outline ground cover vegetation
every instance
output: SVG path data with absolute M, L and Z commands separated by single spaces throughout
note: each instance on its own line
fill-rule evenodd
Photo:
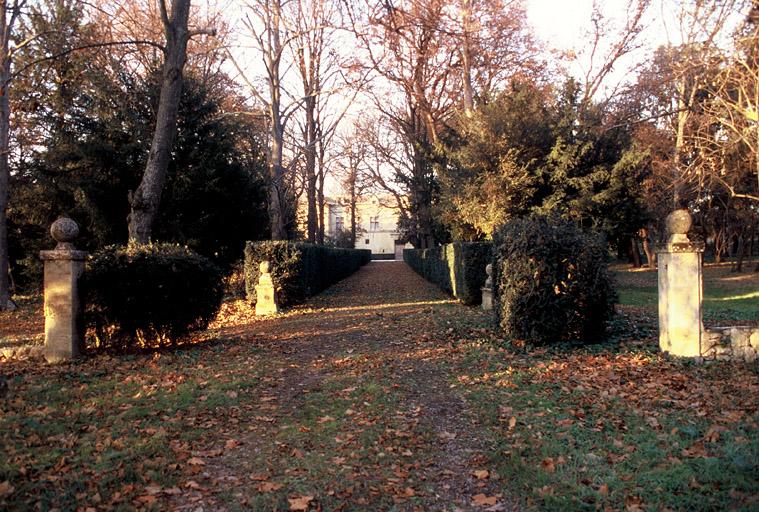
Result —
M 226 304 L 208 332 L 195 336 L 196 346 L 118 357 L 102 354 L 71 364 L 45 368 L 34 360 L 2 364 L 11 389 L 0 401 L 0 429 L 5 457 L 0 460 L 0 503 L 7 509 L 45 508 L 160 509 L 199 505 L 235 509 L 321 510 L 508 509 L 516 505 L 527 509 L 702 510 L 727 509 L 749 510 L 756 507 L 757 405 L 752 398 L 759 381 L 755 366 L 719 362 L 702 366 L 667 359 L 657 350 L 656 306 L 622 302 L 606 343 L 540 348 L 506 343 L 483 311 L 461 305 L 400 263 L 374 263 L 278 319 L 255 318 L 243 301 Z M 736 282 L 727 267 L 707 267 L 706 299 L 757 289 L 756 274 L 743 274 L 748 281 Z M 648 282 L 651 272 L 616 266 L 617 279 Z M 19 328 L 4 312 L 0 320 L 3 335 Z M 759 322 L 755 309 L 746 322 Z

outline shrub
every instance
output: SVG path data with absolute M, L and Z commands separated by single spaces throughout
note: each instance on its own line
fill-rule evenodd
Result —
M 283 306 L 293 305 L 303 302 L 306 298 L 317 294 L 331 285 L 352 274 L 371 260 L 371 252 L 367 250 L 337 248 L 303 243 L 296 243 L 284 241 L 264 241 L 262 242 L 247 242 L 245 249 L 245 264 L 244 268 L 247 298 L 252 303 L 256 302 L 255 288 L 260 275 L 259 266 L 260 262 L 266 260 L 271 263 L 271 274 L 278 293 L 278 303 Z
M 95 254 L 82 278 L 81 285 L 85 305 L 85 321 L 96 347 L 120 350 L 142 347 L 158 347 L 172 344 L 192 330 L 205 328 L 219 310 L 223 295 L 223 279 L 220 270 L 207 259 L 184 247 L 168 244 L 131 244 L 127 246 L 109 246 Z
M 485 265 L 490 262 L 492 253 L 492 244 L 488 242 L 458 242 L 428 249 L 404 249 L 404 261 L 421 276 L 435 284 L 443 290 L 453 295 L 466 304 L 473 305 L 481 303 L 481 288 L 484 284 L 486 279 Z
M 604 335 L 607 321 L 613 314 L 616 295 L 606 261 L 607 255 L 605 243 L 599 236 L 585 232 L 566 220 L 536 216 L 529 218 L 513 220 L 500 228 L 495 235 L 494 296 L 497 322 L 508 337 L 536 343 L 547 343 L 565 340 L 593 341 Z

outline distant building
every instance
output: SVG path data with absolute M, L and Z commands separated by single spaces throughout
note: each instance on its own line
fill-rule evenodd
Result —
M 389 259 L 402 259 L 402 249 L 412 247 L 400 239 L 398 228 L 399 213 L 397 209 L 387 205 L 392 203 L 390 198 L 367 197 L 359 200 L 356 205 L 356 225 L 357 226 L 355 249 L 370 249 L 373 255 L 385 257 Z M 351 226 L 351 218 L 350 197 L 325 197 L 325 234 L 333 239 L 350 233 Z M 305 220 L 305 214 L 300 216 Z

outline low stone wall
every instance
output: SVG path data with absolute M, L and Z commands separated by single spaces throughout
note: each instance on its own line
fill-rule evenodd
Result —
M 703 336 L 701 356 L 706 360 L 726 360 L 752 362 L 756 361 L 759 355 L 759 327 L 714 327 L 706 330 Z

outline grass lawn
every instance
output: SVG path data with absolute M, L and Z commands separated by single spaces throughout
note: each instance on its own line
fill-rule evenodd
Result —
M 489 314 L 453 302 L 401 265 L 389 263 L 357 274 L 303 306 L 275 319 L 255 319 L 243 303 L 228 304 L 218 322 L 193 345 L 174 350 L 118 356 L 101 354 L 55 367 L 33 360 L 0 360 L 0 372 L 9 379 L 10 393 L 0 400 L 0 510 L 165 510 L 169 509 L 270 510 L 550 510 L 757 510 L 759 506 L 759 402 L 759 372 L 756 365 L 720 362 L 702 365 L 665 358 L 657 349 L 655 273 L 615 267 L 622 300 L 605 344 L 563 345 L 546 348 L 508 345 L 492 328 Z M 759 275 L 706 267 L 707 320 L 756 323 Z M 29 298 L 15 314 L 0 313 L 0 333 L 15 341 L 39 337 L 38 301 Z
M 704 268 L 703 283 L 704 295 L 703 307 L 704 319 L 708 322 L 753 320 L 759 322 L 759 272 L 745 271 L 741 273 L 730 272 L 730 263 L 706 264 Z M 618 265 L 613 266 L 621 305 L 647 308 L 655 312 L 658 304 L 657 287 L 657 270 L 639 269 L 631 270 L 628 265 Z M 753 264 L 749 263 L 745 268 L 751 268 Z

